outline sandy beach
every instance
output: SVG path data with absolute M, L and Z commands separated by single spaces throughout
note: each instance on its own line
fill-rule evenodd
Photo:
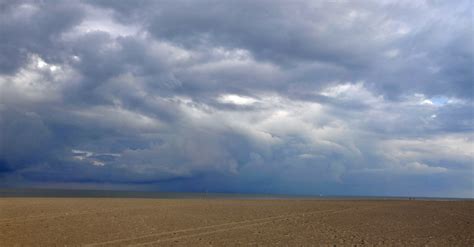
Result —
M 286 246 L 349 246 L 374 246 L 400 245 L 409 246 L 474 246 L 474 201 L 419 201 L 397 200 L 319 200 L 277 199 L 273 200 L 241 199 L 135 199 L 105 198 L 0 198 L 0 246 L 60 246 L 69 245 L 104 246 L 239 246 L 243 245 Z

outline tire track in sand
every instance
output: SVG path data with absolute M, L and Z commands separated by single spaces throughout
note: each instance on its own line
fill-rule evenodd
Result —
M 217 233 L 231 230 L 244 228 L 266 224 L 278 221 L 320 213 L 328 213 L 322 216 L 327 216 L 332 214 L 355 209 L 351 208 L 344 208 L 346 209 L 334 210 L 323 210 L 301 213 L 288 214 L 273 216 L 250 220 L 237 221 L 213 225 L 183 229 L 173 231 L 169 231 L 129 238 L 118 239 L 109 241 L 99 242 L 84 245 L 90 247 L 97 246 L 114 246 L 118 245 L 137 246 L 143 246 L 156 244 L 171 241 Z M 181 236 L 177 236 L 177 234 L 182 234 Z

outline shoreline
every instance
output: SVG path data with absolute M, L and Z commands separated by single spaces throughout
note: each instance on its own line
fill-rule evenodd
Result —
M 125 199 L 129 198 L 182 199 L 233 199 L 252 199 L 263 200 L 267 199 L 300 200 L 380 200 L 399 200 L 403 201 L 407 200 L 428 201 L 474 201 L 474 198 L 437 197 L 411 196 L 371 196 L 363 195 L 359 196 L 351 195 L 326 195 L 322 196 L 314 195 L 298 195 L 276 194 L 262 194 L 240 193 L 227 193 L 213 192 L 209 193 L 199 192 L 169 192 L 147 191 L 106 190 L 80 189 L 55 189 L 33 188 L 0 188 L 0 198 L 53 198 L 121 198 Z

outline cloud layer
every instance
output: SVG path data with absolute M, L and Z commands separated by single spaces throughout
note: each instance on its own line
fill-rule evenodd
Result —
M 211 1 L 199 2 L 125 1 L 39 2 L 20 1 L 0 3 L 0 186 L 109 186 L 159 190 L 309 194 L 449 196 L 474 197 L 473 179 L 474 173 L 473 45 L 471 4 L 468 0 L 454 3 L 397 1 L 324 2 L 298 1 Z

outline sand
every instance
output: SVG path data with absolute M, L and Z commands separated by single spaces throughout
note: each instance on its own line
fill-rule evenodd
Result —
M 138 246 L 240 246 L 244 245 L 283 246 L 371 246 L 375 245 L 382 246 L 474 246 L 474 201 L 463 201 L 353 200 L 298 200 L 190 199 L 131 199 L 109 198 L 0 198 L 0 246 L 62 246 L 66 245 L 107 246 L 133 245 Z

